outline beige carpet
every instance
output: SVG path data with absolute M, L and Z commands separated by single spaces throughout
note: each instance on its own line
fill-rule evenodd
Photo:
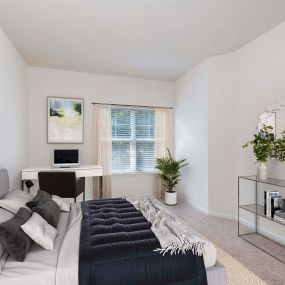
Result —
M 226 269 L 227 275 L 227 285 L 268 285 L 252 272 L 245 267 L 239 262 L 220 248 L 216 246 L 217 252 L 217 258 L 219 262 L 223 264 Z
M 177 206 L 164 206 L 168 209 L 179 216 L 204 235 L 207 239 L 211 240 L 214 244 L 226 252 L 231 257 L 226 259 L 229 262 L 223 262 L 228 269 L 228 273 L 229 279 L 228 284 L 243 284 L 241 285 L 254 284 L 283 285 L 285 284 L 285 265 L 281 262 L 245 241 L 238 237 L 237 228 L 237 222 L 233 220 L 220 218 L 206 215 L 202 213 L 181 199 Z M 239 266 L 230 266 L 232 258 L 248 270 L 260 278 L 252 283 L 248 283 L 248 280 L 240 280 L 243 276 L 247 276 L 247 274 L 238 274 L 238 270 L 235 268 L 242 268 Z M 262 283 L 260 280 L 267 283 Z

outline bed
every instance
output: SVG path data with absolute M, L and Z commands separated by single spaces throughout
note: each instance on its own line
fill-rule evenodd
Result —
M 31 250 L 28 254 L 24 262 L 18 262 L 9 257 L 0 275 L 0 285 L 18 285 L 31 284 L 36 281 L 36 285 L 77 285 L 94 284 L 98 285 L 103 284 L 128 284 L 133 285 L 133 283 L 120 283 L 112 282 L 112 277 L 103 281 L 103 274 L 113 276 L 116 280 L 116 274 L 121 274 L 125 270 L 129 270 L 133 269 L 132 274 L 135 275 L 137 268 L 142 268 L 140 262 L 136 268 L 135 263 L 138 260 L 128 258 L 129 263 L 124 262 L 123 256 L 125 252 L 116 251 L 115 249 L 102 254 L 100 261 L 100 266 L 93 270 L 93 276 L 102 276 L 94 282 L 88 278 L 82 278 L 90 268 L 86 268 L 80 263 L 84 263 L 84 252 L 88 251 L 86 240 L 86 231 L 82 231 L 81 227 L 84 227 L 84 216 L 87 213 L 81 210 L 87 207 L 94 206 L 94 201 L 83 203 L 83 205 L 76 203 L 72 204 L 70 212 L 61 212 L 58 228 L 59 233 L 56 239 L 53 251 L 44 250 L 39 246 L 34 244 Z M 222 285 L 226 284 L 226 275 L 224 267 L 217 262 L 207 265 L 205 261 L 206 269 L 206 274 L 209 285 Z M 156 261 L 152 263 L 152 269 L 160 264 L 164 257 L 158 253 L 155 253 L 147 247 L 143 247 L 143 251 L 150 259 L 146 262 L 151 262 L 154 254 L 159 257 Z M 203 284 L 184 279 L 179 277 L 176 281 L 158 284 L 178 285 L 197 284 Z M 179 255 L 165 258 L 166 264 L 168 269 L 172 268 L 179 260 Z M 191 261 L 191 257 L 187 259 L 181 255 L 185 267 L 185 262 Z M 141 252 L 135 250 L 132 254 L 138 256 Z M 174 262 L 168 262 L 172 259 L 178 259 Z M 147 276 L 151 272 L 144 271 Z M 100 243 L 97 238 L 95 245 Z M 197 264 L 201 266 L 201 259 Z M 112 261 L 116 266 L 112 268 Z M 91 250 L 95 244 L 88 248 Z M 121 199 L 119 203 L 125 203 Z M 174 270 L 180 270 L 178 266 Z M 146 284 L 138 282 L 135 284 Z M 211 252 L 206 254 L 214 255 Z M 145 267 L 144 270 L 151 270 Z M 200 266 L 198 270 L 203 270 Z M 145 283 L 148 284 L 156 284 L 154 283 Z M 104 260 L 102 261 L 102 255 Z

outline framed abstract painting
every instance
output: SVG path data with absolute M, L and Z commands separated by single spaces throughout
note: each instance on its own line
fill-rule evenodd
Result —
M 83 143 L 84 117 L 84 103 L 83 99 L 66 98 L 56 97 L 48 97 L 48 143 Z

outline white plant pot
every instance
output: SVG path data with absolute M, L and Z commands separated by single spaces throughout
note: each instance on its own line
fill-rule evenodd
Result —
M 261 162 L 259 166 L 258 167 L 258 178 L 261 179 L 267 179 L 268 177 L 268 171 L 267 164 L 265 162 Z
M 170 205 L 176 205 L 177 203 L 177 192 L 166 192 L 165 190 L 165 204 Z

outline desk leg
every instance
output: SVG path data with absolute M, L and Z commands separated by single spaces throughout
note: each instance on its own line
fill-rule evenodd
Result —
M 100 199 L 102 199 L 103 193 L 103 176 L 100 176 L 99 179 L 99 191 Z
M 21 188 L 24 192 L 24 180 L 21 180 Z

